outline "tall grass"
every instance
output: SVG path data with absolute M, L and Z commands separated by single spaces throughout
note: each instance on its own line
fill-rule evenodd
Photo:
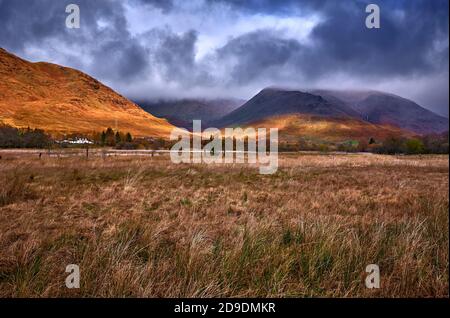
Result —
M 9 173 L 26 161 L 22 174 L 36 176 L 28 187 L 36 196 L 26 200 L 19 187 L 13 200 L 6 201 L 0 209 L 0 295 L 10 297 L 321 297 L 448 297 L 448 157 L 407 158 L 354 156 L 318 156 L 282 157 L 280 172 L 272 176 L 260 176 L 256 169 L 237 166 L 172 165 L 166 158 L 93 160 L 78 162 L 71 159 L 53 160 L 38 164 L 25 159 L 17 159 L 2 167 L 2 172 Z M 79 264 L 81 271 L 81 289 L 71 291 L 65 287 L 65 266 L 72 263 Z M 378 264 L 381 272 L 381 289 L 365 288 L 365 269 L 368 264 Z
M 33 175 L 28 175 L 22 174 L 16 170 L 9 173 L 4 174 L 0 179 L 1 184 L 0 191 L 0 207 L 19 201 L 33 198 L 33 192 L 30 190 L 29 183 L 33 181 L 34 177 Z

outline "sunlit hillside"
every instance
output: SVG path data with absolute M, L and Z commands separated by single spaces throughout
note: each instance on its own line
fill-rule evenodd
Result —
M 386 125 L 377 125 L 351 118 L 333 118 L 317 116 L 303 115 L 298 115 L 290 115 L 276 116 L 252 123 L 248 126 L 257 127 L 278 128 L 281 141 L 297 142 L 300 137 L 309 137 L 332 142 L 340 142 L 348 140 L 368 140 L 371 138 L 378 140 L 382 140 L 391 135 L 398 136 L 411 136 L 412 134 L 392 126 Z
M 47 63 L 30 63 L 15 56 L 0 48 L 0 122 L 17 127 L 25 127 L 40 128 L 50 132 L 58 133 L 71 132 L 81 132 L 90 133 L 94 131 L 101 131 L 108 127 L 116 128 L 122 131 L 126 131 L 138 136 L 168 137 L 173 127 L 166 120 L 157 118 L 141 109 L 136 105 L 88 75 L 73 69 Z

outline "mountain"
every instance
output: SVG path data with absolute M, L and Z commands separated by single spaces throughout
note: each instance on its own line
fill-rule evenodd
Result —
M 183 99 L 179 100 L 162 100 L 153 102 L 137 101 L 137 104 L 150 113 L 160 117 L 165 118 L 174 125 L 186 128 L 192 128 L 192 120 L 202 120 L 204 126 L 210 122 L 218 119 L 226 115 L 245 103 L 245 101 L 236 99 L 214 99 L 210 100 L 206 99 Z
M 150 136 L 167 138 L 174 127 L 165 120 L 157 118 L 146 112 L 133 103 L 93 78 L 77 70 L 48 63 L 32 63 L 19 58 L 3 49 L 0 49 L 0 122 L 16 127 L 23 127 L 40 128 L 52 133 L 67 133 L 71 132 L 90 133 L 94 131 L 101 131 L 109 127 L 132 133 L 135 136 Z
M 218 120 L 213 122 L 217 127 L 236 126 L 243 125 L 264 119 L 268 117 L 293 114 L 315 115 L 331 117 L 350 117 L 359 118 L 360 114 L 351 108 L 344 104 L 334 104 L 317 95 L 293 90 L 285 90 L 273 88 L 266 88 L 259 93 L 242 106 L 234 111 Z
M 281 141 L 296 142 L 301 137 L 337 142 L 348 140 L 368 140 L 372 138 L 380 140 L 392 135 L 401 136 L 411 136 L 411 133 L 388 124 L 376 124 L 365 121 L 360 113 L 351 107 L 345 102 L 336 98 L 325 98 L 319 95 L 300 91 L 268 88 L 260 92 L 241 107 L 213 123 L 218 127 L 253 127 L 278 128 Z
M 316 90 L 311 92 L 317 94 L 332 102 L 342 103 L 360 113 L 363 118 L 368 121 L 375 124 L 388 124 L 419 134 L 440 133 L 449 130 L 449 120 L 430 111 L 422 107 L 413 101 L 391 94 L 375 91 L 347 91 L 325 90 Z

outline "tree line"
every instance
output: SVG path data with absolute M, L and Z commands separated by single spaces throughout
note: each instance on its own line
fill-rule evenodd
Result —
M 422 136 L 417 136 L 413 138 L 409 138 L 398 136 L 389 136 L 382 140 L 377 140 L 374 138 L 354 140 L 350 140 L 343 142 L 331 142 L 316 140 L 312 140 L 302 137 L 297 141 L 287 142 L 282 140 L 279 144 L 279 151 L 314 151 L 327 152 L 331 151 L 354 152 L 368 152 L 384 154 L 449 154 L 449 137 L 448 132 L 438 134 L 429 134 Z
M 439 134 L 429 134 L 424 136 L 412 138 L 408 138 L 392 136 L 385 139 L 379 147 L 375 148 L 375 152 L 385 154 L 449 154 L 449 137 L 448 132 Z
M 107 129 L 103 131 L 99 134 L 94 135 L 94 141 L 101 146 L 118 147 L 123 146 L 128 143 L 130 144 L 133 142 L 133 138 L 131 134 L 132 133 L 126 132 L 126 133 L 119 131 L 115 131 L 111 128 L 107 128 Z
M 310 142 L 302 138 L 297 142 L 279 142 L 279 151 L 294 151 L 311 150 L 322 151 L 371 152 L 385 154 L 449 154 L 449 137 L 448 132 L 439 134 L 430 134 L 413 138 L 408 138 L 397 136 L 391 136 L 386 138 L 382 141 L 378 141 L 373 138 L 367 140 L 349 141 L 338 144 Z M 171 141 L 160 138 L 135 138 L 128 132 L 115 131 L 111 128 L 109 128 L 99 133 L 94 133 L 89 137 L 78 134 L 72 134 L 75 139 L 86 137 L 94 142 L 96 146 L 105 147 L 114 147 L 118 149 L 170 149 L 176 141 Z M 3 124 L 0 127 L 0 148 L 48 148 L 55 144 L 54 139 L 42 129 L 18 128 Z M 246 151 L 248 147 L 248 137 L 244 141 Z M 211 140 L 202 140 L 202 147 Z M 234 139 L 233 141 L 234 149 L 236 144 Z M 222 140 L 224 146 L 226 140 Z M 269 149 L 269 143 L 266 148 Z
M 21 128 L 17 128 L 6 125 L 0 125 L 0 148 L 46 148 L 50 146 L 52 142 L 52 138 L 41 129 Z

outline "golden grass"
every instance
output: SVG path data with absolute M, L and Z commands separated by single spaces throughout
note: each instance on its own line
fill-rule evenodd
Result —
M 0 167 L 0 296 L 15 297 L 315 297 L 448 297 L 448 156 L 396 157 L 373 155 L 300 155 L 281 155 L 279 172 L 271 176 L 259 175 L 257 168 L 244 165 L 173 165 L 167 157 L 141 158 L 112 158 L 102 159 L 14 157 L 4 155 Z M 81 289 L 71 291 L 65 287 L 65 266 L 72 263 L 79 264 L 81 271 Z M 381 272 L 381 289 L 369 291 L 364 284 L 366 264 L 379 264 Z

